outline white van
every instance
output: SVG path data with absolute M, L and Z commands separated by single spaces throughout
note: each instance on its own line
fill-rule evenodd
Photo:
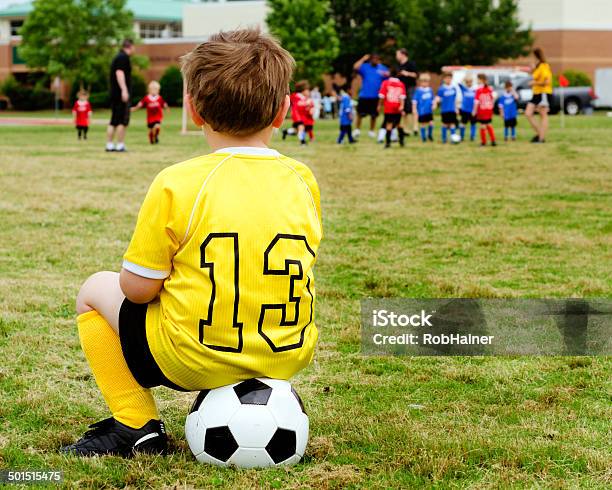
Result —
M 453 86 L 461 84 L 467 75 L 471 75 L 474 80 L 474 84 L 478 85 L 477 75 L 484 72 L 487 76 L 489 85 L 496 89 L 504 87 L 505 82 L 509 80 L 512 81 L 515 87 L 523 81 L 530 77 L 530 68 L 525 66 L 509 67 L 485 66 L 446 66 L 442 68 L 442 72 L 451 72 L 453 76 L 452 81 Z

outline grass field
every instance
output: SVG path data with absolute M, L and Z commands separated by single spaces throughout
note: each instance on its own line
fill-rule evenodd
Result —
M 609 488 L 612 484 L 611 405 L 611 358 L 365 358 L 359 352 L 359 299 L 368 296 L 444 297 L 610 297 L 612 293 L 612 119 L 601 116 L 568 118 L 565 131 L 554 117 L 548 144 L 530 146 L 526 120 L 520 119 L 519 142 L 496 147 L 424 145 L 410 138 L 406 149 L 385 150 L 366 138 L 356 146 L 335 147 L 336 123 L 321 123 L 317 128 L 317 143 L 301 149 L 294 140 L 273 142 L 276 148 L 311 165 L 321 187 L 325 234 L 317 266 L 319 346 L 315 363 L 293 380 L 311 415 L 311 439 L 305 460 L 294 468 L 259 471 L 225 470 L 196 464 L 184 440 L 183 423 L 192 396 L 160 388 L 156 394 L 171 437 L 172 456 L 80 460 L 59 455 L 56 449 L 80 436 L 89 423 L 109 416 L 80 349 L 75 324 L 74 297 L 86 276 L 101 269 L 117 270 L 131 234 L 138 208 L 154 175 L 165 166 L 208 151 L 202 137 L 178 135 L 180 110 L 172 111 L 156 148 L 147 144 L 143 114 L 137 114 L 128 135 L 129 154 L 103 153 L 103 126 L 93 126 L 88 142 L 78 142 L 72 127 L 0 127 L 0 469 L 62 469 L 66 487 L 277 488 L 544 487 L 551 488 Z

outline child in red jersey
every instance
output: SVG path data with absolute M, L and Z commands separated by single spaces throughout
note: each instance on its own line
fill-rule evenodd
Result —
M 397 70 L 393 67 L 390 71 L 390 78 L 384 80 L 379 91 L 379 111 L 384 108 L 384 120 L 383 124 L 385 131 L 385 148 L 390 148 L 391 144 L 391 137 L 393 129 L 397 128 L 400 146 L 404 147 L 404 131 L 401 122 L 402 115 L 404 115 L 404 105 L 406 98 L 406 92 L 405 85 L 397 77 Z
M 153 81 L 148 84 L 148 94 L 135 106 L 131 108 L 132 112 L 144 107 L 146 108 L 147 118 L 147 127 L 150 129 L 148 134 L 150 143 L 153 144 L 159 143 L 159 138 L 160 128 L 163 117 L 163 110 L 168 109 L 168 105 L 159 94 L 160 90 L 160 83 Z
M 292 122 L 292 127 L 288 128 L 282 130 L 282 139 L 285 140 L 287 136 L 290 136 L 298 134 L 299 129 L 302 124 L 301 118 L 298 107 L 298 104 L 300 96 L 300 92 L 299 87 L 306 82 L 301 81 L 296 83 L 296 91 L 290 94 L 290 111 Z
M 491 123 L 492 121 L 494 107 L 495 95 L 488 83 L 486 74 L 478 74 L 478 80 L 481 85 L 476 91 L 475 96 L 474 108 L 473 113 L 476 117 L 480 125 L 481 146 L 486 146 L 486 134 L 488 133 L 491 140 L 491 145 L 496 147 L 495 133 Z
M 298 81 L 295 87 L 296 91 L 293 95 L 292 106 L 292 114 L 293 112 L 293 107 L 295 107 L 297 123 L 293 123 L 297 128 L 298 139 L 302 145 L 306 145 L 306 133 L 312 141 L 314 138 L 313 128 L 314 124 L 314 104 L 310 96 L 309 82 L 305 81 Z
M 314 122 L 315 104 L 313 100 L 310 95 L 310 89 L 307 89 L 301 93 L 304 97 L 300 102 L 300 109 L 304 126 L 305 133 L 307 134 L 310 141 L 314 141 Z
M 87 139 L 87 134 L 90 122 L 90 117 L 92 113 L 92 109 L 88 99 L 89 95 L 87 91 L 81 89 L 78 93 L 78 98 L 73 107 L 72 112 L 75 118 L 75 127 L 76 127 L 79 141 L 83 136 L 83 139 Z

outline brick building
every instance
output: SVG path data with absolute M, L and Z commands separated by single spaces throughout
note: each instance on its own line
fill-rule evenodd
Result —
M 211 34 L 221 29 L 258 25 L 265 29 L 266 0 L 204 0 L 199 2 L 192 0 L 127 0 L 127 8 L 134 13 L 134 31 L 143 40 L 137 51 L 149 57 L 151 66 L 144 74 L 147 79 L 159 78 L 168 65 L 178 64 L 180 56 Z M 612 67 L 612 0 L 519 0 L 519 14 L 523 24 L 532 26 L 535 39 L 534 46 L 543 47 L 555 73 L 570 68 L 583 70 L 592 77 L 597 67 Z M 28 71 L 18 54 L 17 47 L 20 41 L 19 29 L 32 8 L 32 2 L 25 0 L 0 0 L 0 81 L 11 74 L 20 79 Z M 531 59 L 512 60 L 512 64 L 524 64 Z

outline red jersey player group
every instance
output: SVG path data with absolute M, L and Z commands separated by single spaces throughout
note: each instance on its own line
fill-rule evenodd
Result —
M 301 145 L 306 145 L 306 135 L 310 141 L 314 141 L 314 112 L 315 106 L 314 102 L 310 96 L 310 87 L 308 82 L 303 80 L 295 83 L 295 91 L 290 95 L 292 127 L 283 130 L 282 135 L 284 141 L 288 135 L 297 135 Z
M 148 93 L 138 104 L 131 108 L 132 112 L 144 107 L 146 109 L 149 143 L 154 144 L 159 143 L 159 136 L 161 127 L 161 123 L 163 119 L 163 111 L 170 107 L 159 94 L 160 90 L 160 83 L 153 81 L 148 84 Z

